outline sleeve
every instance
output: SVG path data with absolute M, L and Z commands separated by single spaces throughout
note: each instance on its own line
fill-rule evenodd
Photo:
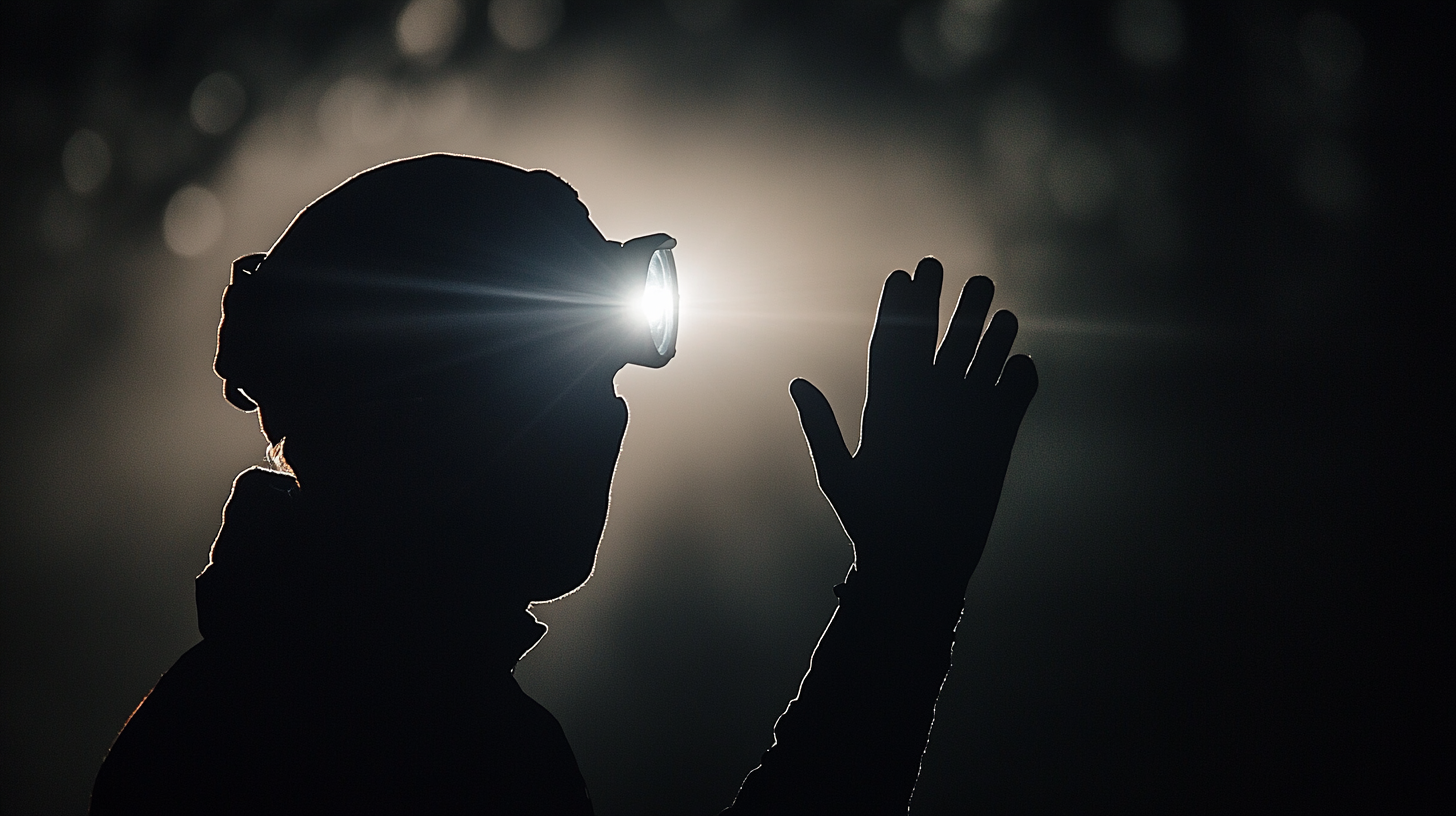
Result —
M 903 597 L 863 581 L 852 570 L 848 581 L 835 588 L 841 602 L 817 646 L 797 695 L 775 725 L 775 740 L 758 767 L 749 774 L 728 814 L 801 813 L 874 814 L 905 813 L 919 773 L 920 763 L 934 715 L 935 703 L 950 665 L 952 641 L 965 601 Z

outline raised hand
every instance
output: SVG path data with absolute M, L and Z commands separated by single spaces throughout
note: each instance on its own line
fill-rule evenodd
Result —
M 1038 384 L 1035 366 L 1027 355 L 1007 357 L 1017 332 L 1017 319 L 1008 311 L 999 311 L 981 334 L 995 289 L 989 278 L 978 276 L 967 281 L 944 339 L 937 352 L 938 311 L 944 268 L 929 256 L 918 264 L 914 277 L 897 270 L 886 280 L 870 345 L 868 385 L 859 449 L 851 456 L 827 398 L 807 380 L 796 379 L 790 386 L 815 464 L 819 485 L 831 502 L 854 545 L 857 578 L 893 595 L 959 598 L 980 559 L 995 512 L 1016 434 Z

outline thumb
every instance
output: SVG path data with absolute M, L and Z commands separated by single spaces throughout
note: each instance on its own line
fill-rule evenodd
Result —
M 828 495 L 844 482 L 847 476 L 851 458 L 832 408 L 824 395 L 814 386 L 806 380 L 799 378 L 790 383 L 790 393 L 797 407 L 802 427 L 810 449 L 821 489 Z

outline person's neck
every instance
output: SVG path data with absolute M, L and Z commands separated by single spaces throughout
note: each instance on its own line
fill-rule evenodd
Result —
M 295 465 L 293 469 L 302 495 L 313 507 L 326 508 L 336 515 L 363 518 L 385 519 L 392 516 L 406 516 L 430 489 L 411 471 L 382 464 L 378 461 L 356 460 L 340 462 L 311 462 L 305 467 Z
M 312 472 L 299 478 L 302 519 L 310 536 L 340 543 L 337 571 L 370 586 L 361 600 L 377 607 L 381 620 L 388 621 L 397 648 L 461 652 L 461 660 L 510 671 L 519 657 L 539 640 L 546 630 L 528 611 L 530 600 L 510 587 L 500 585 L 499 576 L 472 557 L 491 550 L 490 542 L 462 540 L 458 524 L 439 502 L 437 492 L 405 471 L 375 467 L 370 470 L 350 472 L 346 479 L 336 471 Z

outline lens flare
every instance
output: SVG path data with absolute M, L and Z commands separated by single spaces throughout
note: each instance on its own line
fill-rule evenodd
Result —
M 650 260 L 640 304 L 641 313 L 646 320 L 651 339 L 659 354 L 669 355 L 676 342 L 677 324 L 677 286 L 675 266 L 670 249 L 659 249 L 654 252 Z

